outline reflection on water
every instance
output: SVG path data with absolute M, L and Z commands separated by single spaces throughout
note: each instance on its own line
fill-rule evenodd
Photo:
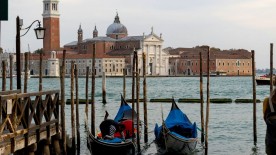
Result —
M 256 155 L 265 155 L 265 147 L 264 143 L 266 127 L 262 117 L 262 103 L 257 103 L 257 147 L 253 147 L 253 104 L 240 104 L 232 103 L 230 104 L 210 104 L 209 132 L 209 147 L 208 152 L 212 155 L 245 155 L 249 154 Z M 200 98 L 199 93 L 199 77 L 168 77 L 164 78 L 147 78 L 148 88 L 148 99 L 157 98 L 171 98 L 173 95 L 175 99 L 182 98 Z M 210 82 L 210 98 L 230 98 L 234 100 L 240 98 L 252 98 L 252 77 L 211 77 Z M 96 128 L 104 118 L 105 110 L 109 112 L 111 119 L 115 116 L 120 104 L 120 95 L 123 89 L 123 78 L 107 78 L 106 84 L 107 100 L 108 103 L 104 106 L 101 102 L 101 78 L 96 78 Z M 162 105 L 165 118 L 170 110 L 171 103 L 155 103 L 148 102 L 148 112 L 149 148 L 143 153 L 153 155 L 158 153 L 153 142 L 154 138 L 153 130 L 156 123 L 161 124 L 161 104 Z M 185 103 L 178 103 L 179 108 L 188 115 L 191 122 L 196 122 L 200 128 L 200 104 L 194 103 L 189 104 Z M 79 109 L 80 113 L 81 143 L 81 155 L 91 155 L 86 146 L 85 121 L 85 115 L 84 113 L 85 105 L 80 105 Z M 60 79 L 43 79 L 43 90 L 56 89 L 60 89 L 59 85 Z M 263 100 L 269 93 L 269 86 L 257 86 L 257 99 Z M 30 78 L 28 92 L 38 91 L 38 79 Z M 85 98 L 85 78 L 79 79 L 79 98 Z M 65 109 L 66 113 L 66 125 L 67 133 L 71 134 L 70 123 L 70 106 L 66 105 Z M 70 99 L 70 78 L 65 79 L 65 88 L 66 98 Z M 131 78 L 127 78 L 127 94 L 126 99 L 131 98 Z M 198 143 L 196 155 L 203 154 L 202 147 Z M 206 78 L 204 78 L 204 99 L 206 99 Z M 143 103 L 141 103 L 141 114 L 140 118 L 143 119 Z M 141 137 L 141 148 L 146 145 L 143 142 L 143 137 Z M 90 127 L 90 111 L 91 107 L 89 107 L 89 118 L 88 122 Z M 91 84 L 90 80 L 89 95 L 90 95 Z M 7 86 L 9 86 L 9 80 L 7 80 Z M 198 134 L 200 137 L 200 130 Z

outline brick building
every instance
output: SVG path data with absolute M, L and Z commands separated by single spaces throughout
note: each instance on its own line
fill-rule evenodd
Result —
M 252 75 L 252 61 L 251 54 L 249 51 L 241 49 L 237 50 L 220 50 L 211 48 L 210 53 L 210 70 L 211 74 L 222 75 Z M 200 75 L 200 52 L 202 53 L 203 65 L 203 74 L 207 74 L 207 51 L 199 47 L 194 48 L 179 48 L 170 50 L 169 53 L 174 54 L 179 54 L 179 57 L 170 58 L 170 68 L 169 75 Z

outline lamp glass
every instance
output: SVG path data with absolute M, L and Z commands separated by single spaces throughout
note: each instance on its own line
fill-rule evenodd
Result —
M 39 28 L 34 29 L 36 34 L 37 39 L 44 39 L 45 35 L 45 28 L 37 27 Z

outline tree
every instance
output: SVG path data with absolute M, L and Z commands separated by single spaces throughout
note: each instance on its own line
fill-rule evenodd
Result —
M 42 49 L 38 49 L 34 51 L 34 53 L 39 54 L 40 53 L 44 53 L 43 49 L 41 48 Z
M 3 52 L 3 48 L 0 47 L 0 54 L 4 53 Z

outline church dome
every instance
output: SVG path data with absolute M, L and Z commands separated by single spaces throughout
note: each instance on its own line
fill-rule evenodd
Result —
M 106 33 L 107 37 L 108 35 L 117 34 L 123 34 L 127 35 L 127 28 L 122 24 L 121 24 L 119 19 L 118 12 L 115 18 L 114 23 L 110 25 L 107 29 Z

